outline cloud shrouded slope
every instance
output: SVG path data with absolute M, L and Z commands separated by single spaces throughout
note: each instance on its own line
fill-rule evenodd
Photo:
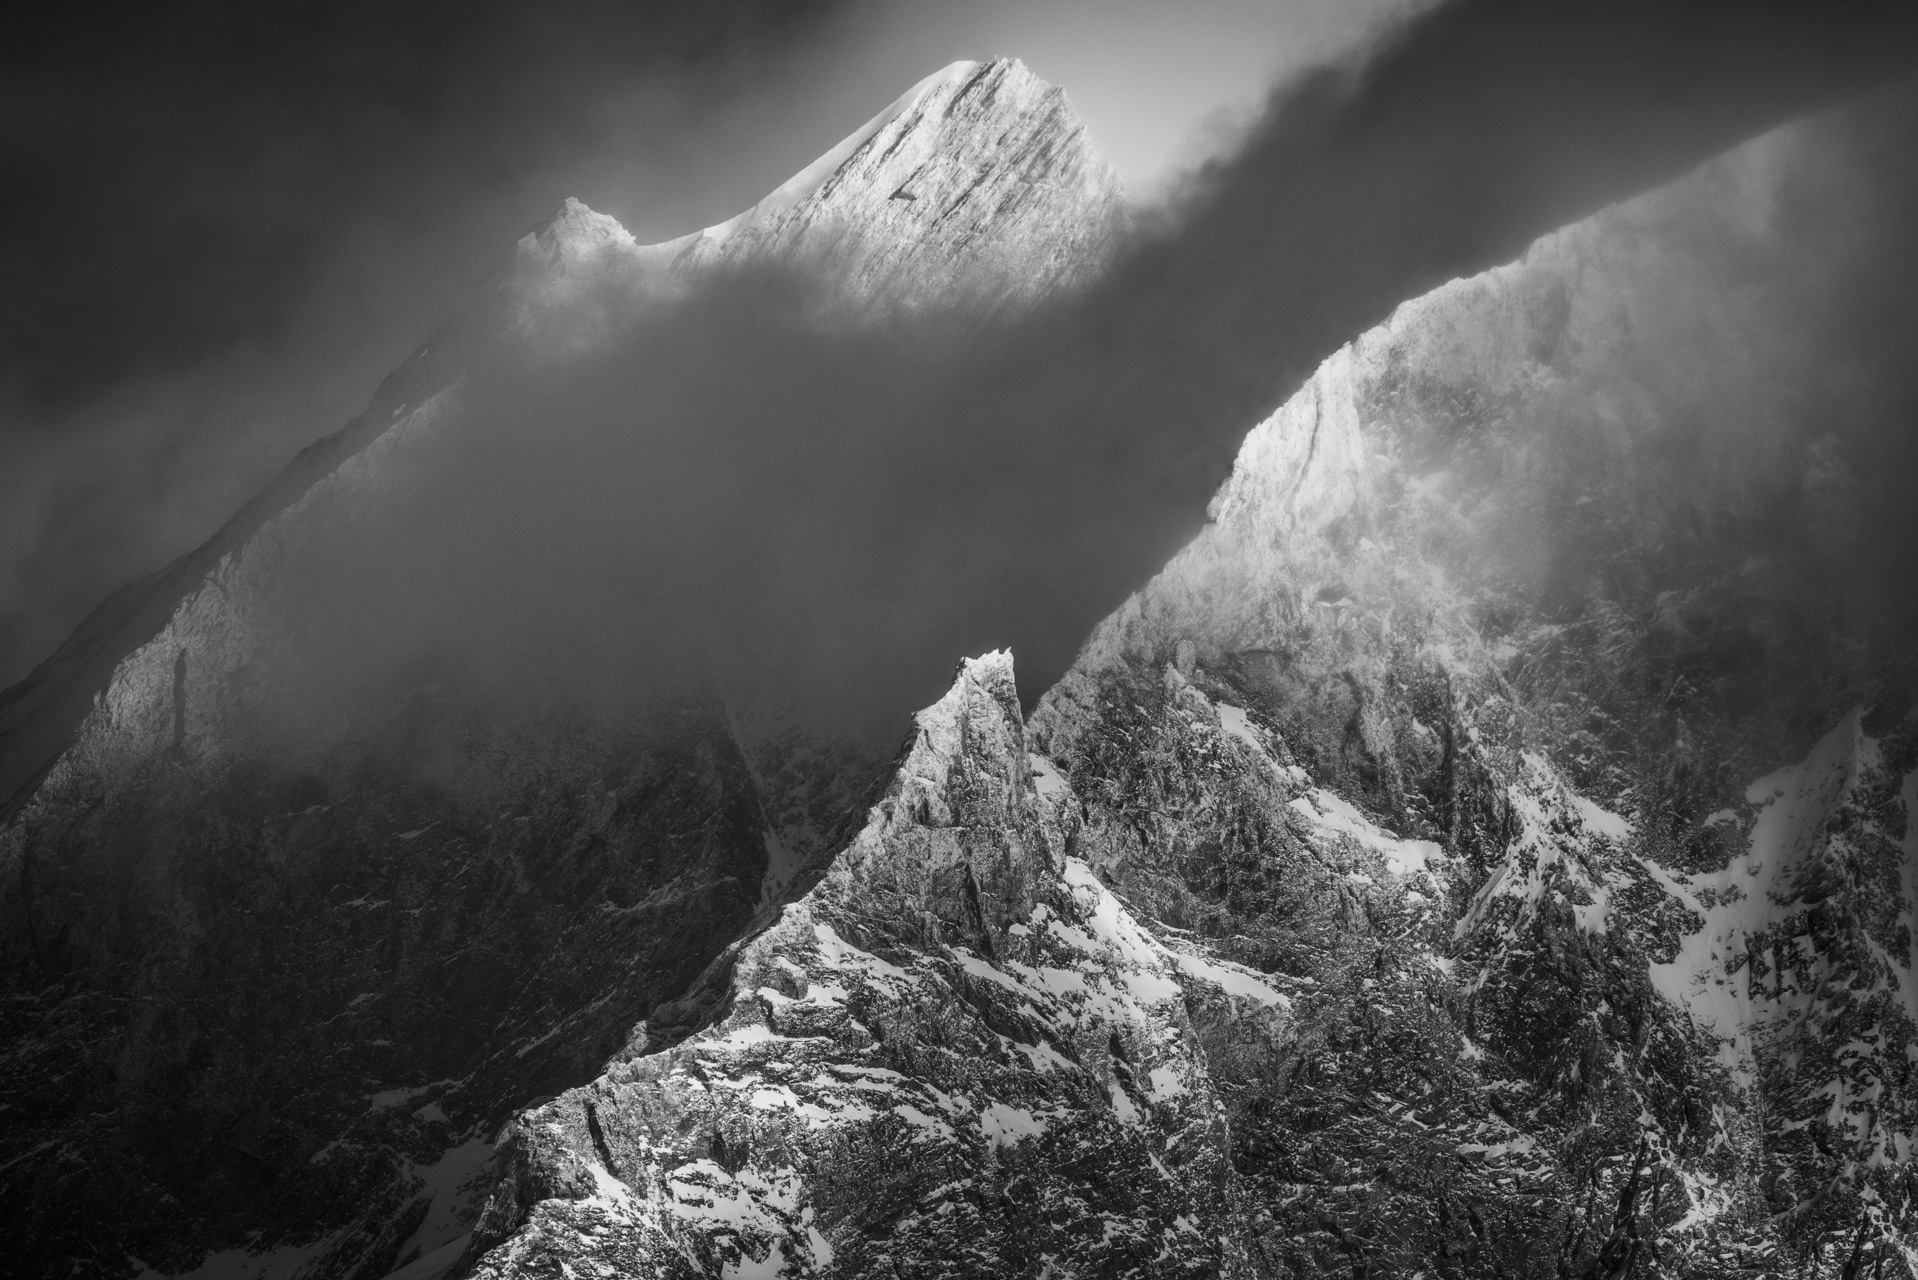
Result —
M 1435 282 L 1512 256 L 1534 235 L 1664 179 L 1753 132 L 1902 71 L 1912 58 L 1914 18 L 1890 5 L 1487 3 L 1448 6 L 1411 24 L 1361 67 L 1336 67 L 1281 91 L 1237 154 L 1206 169 L 1169 211 L 1139 230 L 1101 281 L 1005 324 L 949 311 L 861 327 L 814 325 L 807 280 L 769 271 L 736 273 L 683 302 L 635 307 L 602 353 L 553 364 L 502 352 L 477 362 L 461 394 L 467 417 L 437 464 L 410 475 L 388 539 L 369 529 L 362 562 L 347 554 L 323 589 L 333 624 L 308 639 L 349 657 L 357 679 L 437 653 L 519 690 L 559 679 L 566 690 L 593 696 L 657 673 L 670 653 L 778 677 L 805 702 L 881 727 L 937 692 L 956 654 L 1012 644 L 1031 694 L 1060 672 L 1089 627 L 1193 532 L 1243 433 L 1339 343 Z

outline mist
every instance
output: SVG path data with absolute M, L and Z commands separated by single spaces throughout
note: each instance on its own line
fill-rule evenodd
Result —
M 1281 88 L 1236 154 L 1208 165 L 1137 228 L 1098 283 L 1009 320 L 954 307 L 820 325 L 817 282 L 775 265 L 735 270 L 677 301 L 616 292 L 603 301 L 618 329 L 591 354 L 558 358 L 506 347 L 470 360 L 450 429 L 407 457 L 384 509 L 289 581 L 302 673 L 285 695 L 319 705 L 388 690 L 428 672 L 471 680 L 493 696 L 607 706 L 692 686 L 774 691 L 807 723 L 860 736 L 898 734 L 908 711 L 937 695 L 959 656 L 1010 645 L 1029 701 L 1061 674 L 1089 629 L 1193 535 L 1244 434 L 1334 348 L 1432 284 L 1512 258 L 1536 235 L 1666 179 L 1747 136 L 1902 70 L 1912 57 L 1914 19 L 1890 8 L 1720 4 L 1459 5 L 1413 20 L 1372 50 Z
M 865 0 L 664 0 L 640 5 L 603 0 L 391 7 L 344 4 L 290 13 L 216 0 L 154 9 L 41 8 L 22 21 L 0 56 L 0 153 L 20 195 L 0 212 L 0 686 L 20 678 L 112 591 L 201 544 L 301 448 L 353 416 L 385 374 L 479 287 L 516 238 L 570 195 L 617 217 L 643 241 L 663 240 L 729 217 L 752 204 L 928 71 L 956 59 L 1018 53 L 1073 94 L 1129 183 L 1146 194 L 1225 141 L 1225 122 L 1252 116 L 1269 82 L 1366 42 L 1405 0 L 1300 0 L 1284 5 L 1198 0 L 1175 15 L 1140 0 L 961 0 L 932 7 Z

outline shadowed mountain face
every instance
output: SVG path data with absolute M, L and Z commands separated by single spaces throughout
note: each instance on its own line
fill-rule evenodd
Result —
M 1897 227 L 1895 199 L 1858 193 L 1826 165 L 1839 139 L 1909 140 L 1911 103 L 1896 94 L 1766 136 L 1671 185 L 1543 238 L 1518 262 L 1429 292 L 1338 351 L 1246 440 L 1199 536 L 1091 635 L 1069 672 L 1023 716 L 1008 654 L 967 660 L 894 759 L 816 720 L 770 669 L 731 660 L 726 619 L 616 615 L 672 658 L 598 703 L 575 697 L 625 633 L 570 644 L 550 687 L 498 681 L 486 664 L 568 626 L 565 570 L 496 647 L 411 645 L 417 620 L 473 593 L 402 599 L 378 564 L 447 513 L 418 482 L 488 435 L 489 361 L 626 360 L 624 316 L 727 293 L 768 260 L 827 283 L 797 296 L 807 324 L 832 332 L 953 312 L 1015 316 L 1097 275 L 1118 242 L 1117 190 L 1056 91 L 1005 61 L 949 67 L 739 220 L 656 247 L 575 203 L 523 241 L 492 287 L 208 548 L 114 601 L 0 705 L 7 1027 L 0 1178 L 22 1229 L 23 1273 L 127 1275 L 247 1264 L 290 1276 L 568 1275 L 1739 1275 L 1907 1266 L 1914 1032 L 1911 670 L 1883 585 L 1898 575 L 1896 475 L 1866 471 L 1901 408 L 1834 374 L 1872 317 L 1844 310 L 1871 265 L 1861 209 Z

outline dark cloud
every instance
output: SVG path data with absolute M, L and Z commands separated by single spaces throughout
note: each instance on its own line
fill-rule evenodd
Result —
M 0 209 L 0 683 L 17 678 L 108 592 L 203 540 L 300 447 L 351 417 L 376 382 L 473 289 L 514 238 L 568 194 L 582 195 L 656 237 L 680 233 L 742 208 L 871 113 L 864 95 L 799 91 L 844 6 L 820 0 L 632 4 L 585 0 L 529 5 L 491 1 L 473 4 L 42 6 L 11 20 L 0 63 L 0 157 L 11 196 Z
M 43 5 L 12 21 L 0 50 L 0 156 L 13 198 L 0 207 L 0 685 L 26 673 L 107 593 L 201 543 L 302 446 L 354 415 L 378 381 L 479 283 L 516 237 L 570 194 L 616 216 L 643 240 L 665 239 L 738 213 L 929 70 L 951 60 L 1020 50 L 1073 84 L 1112 139 L 1134 170 L 1208 102 L 1251 86 L 1259 66 L 1297 66 L 1361 37 L 1404 0 L 1302 0 L 1297 6 L 1248 14 L 1233 0 L 1195 0 L 1175 17 L 1143 0 L 960 0 L 934 7 L 865 0 L 482 1 L 464 5 Z
M 938 689 L 956 655 L 1010 643 L 1030 695 L 1057 676 L 1090 626 L 1192 534 L 1243 433 L 1333 348 L 1428 286 L 1514 255 L 1536 234 L 1673 175 L 1732 142 L 1909 66 L 1918 19 L 1903 5 L 1483 0 L 1427 15 L 1365 65 L 1336 67 L 1283 88 L 1237 154 L 1208 168 L 1126 248 L 1110 275 L 1084 294 L 1056 299 L 1008 328 L 952 314 L 828 332 L 809 322 L 808 282 L 764 270 L 721 280 L 690 302 L 638 309 L 606 354 L 539 368 L 502 351 L 476 359 L 461 424 L 394 481 L 405 497 L 308 567 L 297 600 L 305 689 L 412 678 L 422 667 L 465 671 L 499 691 L 557 690 L 591 700 L 649 685 L 663 671 L 715 671 L 734 686 L 768 681 L 859 726 L 887 726 Z M 469 111 L 537 147 L 567 134 L 574 85 L 597 83 L 564 57 L 527 59 L 544 73 L 494 86 L 483 55 L 436 74 L 437 37 L 470 19 L 409 24 L 393 48 L 416 51 L 429 69 L 413 87 L 404 54 L 389 51 L 362 70 L 377 90 L 329 106 L 349 123 L 323 135 L 344 147 L 373 131 L 440 141 L 435 113 Z M 256 294 L 241 286 L 125 359 L 182 360 L 269 321 L 280 297 L 271 282 Z M 294 174 L 256 187 L 283 227 L 303 228 L 302 189 L 328 209 L 324 162 L 305 189 Z M 739 32 L 683 17 L 662 46 L 675 58 L 727 56 Z M 540 23 L 483 14 L 473 27 L 481 52 L 539 48 Z M 149 246 L 225 192 L 217 174 L 146 229 Z M 297 274 L 305 231 L 258 239 L 261 272 Z M 284 138 L 305 97 L 263 85 L 259 100 L 286 114 L 259 136 Z M 271 168 L 271 147 L 209 147 L 213 171 L 242 153 Z M 62 359 L 48 356 L 46 380 L 23 394 L 60 398 Z M 434 148 L 385 150 L 369 164 L 408 164 Z M 134 331 L 163 323 L 135 301 L 125 307 Z M 779 39 L 780 24 L 752 18 L 751 38 Z M 500 118 L 552 120 L 518 135 Z
M 1534 236 L 1664 180 L 1763 128 L 1907 70 L 1918 62 L 1918 15 L 1895 6 L 1699 3 L 1534 4 L 1495 0 L 1446 8 L 1419 22 L 1361 72 L 1336 68 L 1280 92 L 1240 153 L 1204 172 L 1171 222 L 1046 342 L 1025 342 L 1048 392 L 1024 412 L 1037 433 L 1060 443 L 1059 463 L 1083 441 L 1135 453 L 1132 505 L 1110 503 L 1095 482 L 1079 502 L 1092 523 L 1067 526 L 1083 537 L 1102 521 L 1132 540 L 1134 554 L 1087 562 L 1085 573 L 1054 572 L 1000 619 L 1006 633 L 1024 640 L 1033 679 L 1046 682 L 1065 664 L 1085 627 L 1191 532 L 1245 427 L 1275 404 L 1325 355 L 1408 299 L 1445 280 L 1515 257 Z M 1159 527 L 1156 537 L 1125 521 L 1134 510 Z M 1032 379 L 1012 374 L 997 385 L 1020 388 Z
M 46 6 L 11 31 L 5 74 L 6 163 L 16 190 L 32 193 L 0 210 L 0 352 L 30 405 L 84 398 L 127 375 L 162 371 L 274 337 L 317 283 L 316 274 L 369 222 L 442 216 L 438 206 L 481 201 L 593 148 L 606 98 L 638 79 L 762 56 L 827 14 L 825 3 L 619 4 L 593 0 L 535 6 L 501 4 Z
M 950 313 L 831 331 L 811 324 L 806 282 L 765 268 L 724 278 L 684 304 L 639 309 L 605 354 L 540 368 L 499 352 L 463 390 L 464 423 L 413 466 L 387 525 L 362 528 L 364 559 L 341 558 L 302 630 L 362 677 L 379 668 L 459 667 L 509 690 L 554 689 L 594 698 L 669 672 L 708 670 L 732 685 L 766 680 L 803 702 L 802 715 L 887 731 L 940 687 L 956 655 L 1010 643 L 1030 697 L 1058 675 L 1090 627 L 1195 531 L 1243 433 L 1333 348 L 1431 284 L 1514 256 L 1536 234 L 1665 179 L 1746 136 L 1903 68 L 1912 58 L 1914 19 L 1890 6 L 1617 3 L 1543 6 L 1513 1 L 1455 6 L 1419 22 L 1363 69 L 1337 68 L 1283 90 L 1239 154 L 1208 169 L 1097 285 L 1005 326 Z

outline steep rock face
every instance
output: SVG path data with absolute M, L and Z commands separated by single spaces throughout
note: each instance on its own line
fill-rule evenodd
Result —
M 1031 771 L 1008 655 L 966 662 L 950 694 L 917 717 L 917 736 L 884 798 L 820 884 L 725 958 L 710 979 L 714 1021 L 683 1041 L 649 1022 L 601 1078 L 515 1120 L 503 1175 L 472 1241 L 479 1276 L 529 1275 L 592 1266 L 617 1274 L 972 1275 L 1082 1274 L 1233 1275 L 1245 1273 L 1225 1124 L 1188 1007 L 1279 1029 L 1291 999 L 1250 971 L 1179 948 L 1144 931 L 1080 858 L 1081 826 L 1057 776 Z
M 611 303 L 686 290 L 726 264 L 783 260 L 844 279 L 849 304 L 934 307 L 966 289 L 1015 306 L 1091 267 L 1117 213 L 1117 187 L 1058 92 L 1009 60 L 942 71 L 740 220 L 665 246 L 637 246 L 617 223 L 574 202 L 523 241 L 495 282 L 385 383 L 362 418 L 314 448 L 207 546 L 110 602 L 56 656 L 0 699 L 0 916 L 8 992 L 0 1178 L 24 1234 L 15 1258 L 23 1274 L 185 1272 L 212 1249 L 302 1276 L 375 1276 L 457 1238 L 472 1210 L 461 1192 L 502 1119 L 528 1100 L 590 1077 L 639 1019 L 677 994 L 858 812 L 872 764 L 835 760 L 778 717 L 697 680 L 618 722 L 471 701 L 429 672 L 402 695 L 305 709 L 300 734 L 287 735 L 258 672 L 296 647 L 303 609 L 287 587 L 392 498 L 392 474 L 461 428 L 464 363 L 488 347 L 573 352 L 605 339 Z
M 726 223 L 639 252 L 668 261 L 681 274 L 717 264 L 774 257 L 806 259 L 860 304 L 946 305 L 960 297 L 1017 298 L 1085 279 L 1097 269 L 1117 210 L 1118 182 L 1089 141 L 1061 90 L 1036 78 L 1015 60 L 1003 60 L 955 63 L 918 84 L 859 132 L 748 211 Z

